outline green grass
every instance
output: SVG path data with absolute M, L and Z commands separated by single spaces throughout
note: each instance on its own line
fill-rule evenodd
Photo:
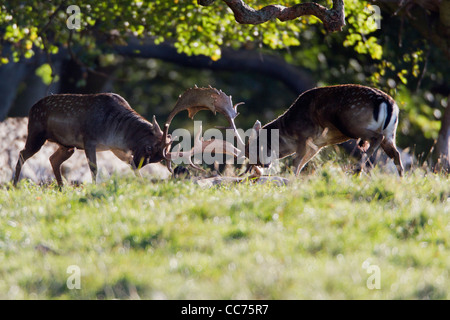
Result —
M 0 299 L 136 299 L 450 299 L 450 186 L 448 177 L 424 173 L 418 169 L 401 179 L 393 174 L 384 174 L 375 169 L 372 174 L 357 177 L 344 173 L 339 166 L 327 164 L 312 174 L 303 176 L 284 187 L 247 184 L 204 189 L 189 181 L 148 182 L 131 178 L 116 178 L 98 185 L 66 186 L 60 191 L 54 186 L 39 186 L 22 180 L 17 190 L 6 184 L 0 188 Z M 81 269 L 81 289 L 68 289 L 66 282 L 70 275 L 66 270 L 73 264 Z M 373 265 L 379 267 L 381 289 L 368 289 L 367 282 L 373 274 L 362 266 Z

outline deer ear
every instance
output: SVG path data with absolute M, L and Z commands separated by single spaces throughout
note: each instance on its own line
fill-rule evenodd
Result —
M 154 134 L 162 134 L 162 131 L 157 121 L 156 122 L 156 118 L 157 117 L 153 116 L 152 123 L 153 127 L 152 130 Z
M 257 132 L 261 129 L 262 125 L 261 127 L 261 122 L 258 120 L 256 120 L 255 125 L 254 123 L 253 129 Z
M 254 125 L 252 129 L 252 131 L 249 138 L 249 141 L 251 141 L 257 138 L 259 130 L 261 129 L 261 122 L 258 120 L 257 120 Z

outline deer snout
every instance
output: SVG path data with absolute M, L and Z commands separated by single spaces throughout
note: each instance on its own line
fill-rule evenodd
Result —
M 152 163 L 159 162 L 165 159 L 162 153 L 162 152 L 160 153 L 156 153 L 148 157 L 148 163 Z
M 260 164 L 257 166 L 264 168 L 269 168 L 271 164 L 270 162 L 264 164 Z

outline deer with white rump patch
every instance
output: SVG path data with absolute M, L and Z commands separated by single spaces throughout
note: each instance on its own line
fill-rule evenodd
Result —
M 350 139 L 359 139 L 361 148 L 368 142 L 370 145 L 358 164 L 357 170 L 361 170 L 371 155 L 381 146 L 388 156 L 393 160 L 401 177 L 403 173 L 403 168 L 399 153 L 396 147 L 395 140 L 399 110 L 393 98 L 380 90 L 359 85 L 341 85 L 315 88 L 307 91 L 300 95 L 287 111 L 276 119 L 262 127 L 267 130 L 267 145 L 264 152 L 271 156 L 270 134 L 272 129 L 278 129 L 279 139 L 279 159 L 293 155 L 297 175 L 310 160 L 324 147 L 344 142 Z M 259 139 L 258 133 L 262 125 L 257 121 L 254 126 L 256 133 L 246 146 L 246 157 L 249 158 L 249 145 L 253 139 Z M 261 166 L 260 162 L 248 166 L 247 171 L 256 166 Z
M 15 172 L 14 185 L 18 182 L 23 163 L 36 153 L 47 140 L 58 144 L 60 148 L 49 158 L 59 187 L 63 184 L 60 167 L 63 162 L 70 158 L 76 149 L 84 149 L 92 176 L 95 183 L 97 174 L 96 155 L 97 151 L 111 150 L 118 158 L 130 164 L 136 173 L 144 165 L 165 160 L 169 169 L 171 159 L 184 158 L 193 166 L 190 158 L 196 153 L 211 145 L 223 147 L 223 152 L 237 156 L 239 151 L 229 143 L 220 140 L 212 141 L 204 141 L 197 137 L 196 144 L 191 151 L 179 152 L 168 152 L 173 141 L 168 131 L 169 125 L 175 114 L 182 110 L 188 110 L 192 116 L 199 110 L 207 109 L 220 112 L 229 118 L 230 123 L 234 124 L 235 109 L 231 103 L 231 99 L 222 92 L 212 88 L 192 88 L 179 97 L 177 105 L 184 108 L 175 108 L 166 124 L 163 133 L 155 118 L 150 122 L 145 119 L 132 109 L 124 98 L 114 93 L 83 94 L 57 94 L 46 97 L 37 102 L 31 109 L 29 113 L 28 134 L 25 147 L 20 153 Z

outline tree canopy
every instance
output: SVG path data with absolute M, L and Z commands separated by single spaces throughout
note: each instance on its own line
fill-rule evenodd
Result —
M 180 53 L 209 56 L 213 60 L 220 59 L 222 47 L 239 47 L 252 43 L 274 49 L 281 49 L 300 45 L 299 34 L 305 31 L 309 25 L 321 22 L 317 17 L 309 15 L 302 16 L 298 19 L 282 22 L 270 19 L 267 23 L 249 24 L 236 23 L 235 17 L 226 3 L 235 1 L 218 1 L 206 6 L 200 5 L 194 0 L 158 0 L 146 2 L 139 0 L 96 1 L 88 0 L 79 4 L 80 12 L 80 30 L 66 28 L 66 23 L 73 11 L 66 12 L 71 3 L 64 1 L 11 0 L 1 5 L 0 24 L 3 30 L 2 45 L 13 44 L 13 58 L 16 62 L 22 56 L 30 58 L 36 49 L 47 50 L 52 53 L 56 53 L 59 47 L 68 45 L 70 41 L 75 41 L 88 49 L 92 49 L 110 44 L 122 43 L 131 37 L 146 38 L 151 37 L 156 44 L 170 40 Z M 373 20 L 367 19 L 372 14 L 366 1 L 346 0 L 345 11 L 351 34 L 368 34 L 376 30 L 376 25 Z M 364 44 L 361 37 L 349 34 L 346 45 L 356 45 L 361 52 L 364 46 L 376 56 L 380 56 L 380 46 L 376 45 L 375 38 L 368 38 Z M 271 1 L 267 0 L 249 1 L 256 9 L 267 8 Z M 296 1 L 283 1 L 288 8 L 300 8 Z M 322 5 L 315 5 L 316 10 L 304 10 L 300 13 L 320 12 L 320 8 L 328 9 Z M 333 8 L 331 1 L 322 1 L 323 5 Z M 10 60 L 3 54 L 2 63 Z M 69 36 L 74 30 L 74 37 Z

